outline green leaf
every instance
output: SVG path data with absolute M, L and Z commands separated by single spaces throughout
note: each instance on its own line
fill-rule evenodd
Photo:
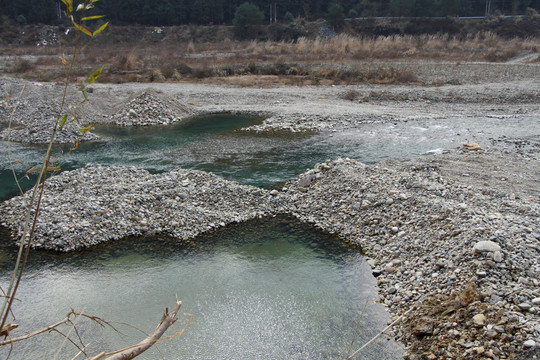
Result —
M 83 128 L 78 130 L 78 131 L 83 133 L 87 133 L 92 130 L 92 125 L 89 125 Z
M 74 121 L 77 125 L 82 127 L 83 126 L 79 119 L 79 118 L 76 111 L 74 109 L 73 114 L 73 119 Z
M 59 166 L 49 166 L 51 167 L 47 167 L 47 171 L 60 171 L 61 169 L 61 167 Z
M 101 26 L 96 30 L 92 33 L 92 36 L 95 36 L 101 32 L 108 26 L 109 22 L 106 23 Z
M 62 1 L 65 5 L 69 14 L 70 13 L 73 11 L 73 7 L 72 0 L 62 0 Z
M 94 83 L 96 79 L 100 76 L 103 70 L 104 66 L 103 64 L 101 67 L 89 76 L 88 80 L 88 84 L 90 84 Z
M 91 37 L 93 36 L 91 32 L 87 29 L 83 27 L 74 21 L 72 17 L 72 23 L 77 29 Z
M 84 81 L 81 80 L 80 83 L 81 88 L 80 89 L 83 95 L 85 100 L 89 99 L 88 98 L 88 96 L 86 88 Z
M 102 18 L 106 16 L 104 15 L 95 15 L 93 16 L 83 17 L 81 20 L 81 22 L 84 21 L 92 20 Z
M 69 115 L 65 114 L 62 119 L 60 124 L 59 128 L 60 132 L 63 128 L 67 120 L 68 116 Z

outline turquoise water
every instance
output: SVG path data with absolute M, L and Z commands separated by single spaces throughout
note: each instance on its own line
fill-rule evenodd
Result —
M 32 329 L 59 321 L 71 307 L 114 321 L 128 323 L 146 331 L 152 331 L 165 306 L 173 306 L 176 295 L 185 303 L 180 311 L 194 314 L 194 322 L 182 337 L 161 343 L 145 359 L 319 359 L 340 358 L 355 338 L 352 348 L 356 348 L 384 327 L 389 319 L 386 310 L 374 302 L 378 299 L 373 277 L 357 249 L 351 249 L 327 235 L 288 219 L 279 218 L 236 225 L 185 244 L 164 238 L 126 239 L 85 251 L 67 254 L 32 253 L 30 267 L 26 273 L 15 310 L 21 329 Z M 72 153 L 67 146 L 55 148 L 55 162 L 67 170 L 93 163 L 144 167 L 152 172 L 166 171 L 177 166 L 209 171 L 241 183 L 269 187 L 294 177 L 316 163 L 342 156 L 352 157 L 366 163 L 378 162 L 388 158 L 405 159 L 421 155 L 432 149 L 452 149 L 467 141 L 477 141 L 483 145 L 492 137 L 530 131 L 531 124 L 539 125 L 536 119 L 481 119 L 482 128 L 475 130 L 468 119 L 418 121 L 394 124 L 373 124 L 343 132 L 305 135 L 283 134 L 258 135 L 237 131 L 241 127 L 260 122 L 260 118 L 222 114 L 195 118 L 188 122 L 167 127 L 139 128 L 100 127 L 95 131 L 108 140 L 83 144 Z M 0 142 L 0 198 L 4 199 L 17 192 L 10 169 L 12 163 L 25 188 L 31 183 L 23 177 L 25 171 L 38 163 L 45 150 L 42 146 L 8 144 Z M 97 351 L 118 348 L 141 340 L 141 334 L 129 327 L 120 327 L 126 338 L 97 326 L 81 324 L 81 335 Z M 62 340 L 52 333 L 17 345 L 11 359 L 49 359 Z M 360 359 L 399 359 L 400 347 L 383 339 L 370 346 Z M 14 251 L 5 232 L 0 238 L 5 244 L 0 253 L 1 285 L 6 282 Z M 7 158 L 8 146 L 14 156 Z
M 392 123 L 363 125 L 355 129 L 333 133 L 307 134 L 276 133 L 260 135 L 238 130 L 243 127 L 261 122 L 263 118 L 225 114 L 199 116 L 181 124 L 144 128 L 97 127 L 94 132 L 104 137 L 104 141 L 84 143 L 75 151 L 70 151 L 70 145 L 55 148 L 55 161 L 65 170 L 81 167 L 89 163 L 100 163 L 104 165 L 122 165 L 142 167 L 152 172 L 162 172 L 178 167 L 208 171 L 243 184 L 268 187 L 292 178 L 321 162 L 338 157 L 350 157 L 369 164 L 376 163 L 388 159 L 408 159 L 423 155 L 432 150 L 453 149 L 468 141 L 476 141 L 484 147 L 489 146 L 491 138 L 498 138 L 502 135 L 528 137 L 540 124 L 537 118 L 495 118 L 471 119 L 467 118 L 445 119 L 431 119 Z M 16 189 L 7 156 L 7 149 L 11 147 L 11 161 L 19 177 L 23 176 L 25 171 L 39 163 L 44 153 L 44 146 L 32 146 L 0 142 L 0 200 L 16 194 Z M 32 182 L 22 178 L 22 185 L 27 188 Z
M 438 124 L 411 126 L 388 124 L 371 124 L 358 129 L 332 134 L 295 134 L 285 133 L 261 134 L 247 133 L 238 129 L 263 121 L 261 117 L 243 116 L 227 114 L 198 116 L 186 122 L 169 126 L 145 127 L 97 127 L 94 132 L 103 137 L 103 141 L 83 143 L 74 151 L 70 151 L 71 145 L 56 146 L 53 160 L 65 170 L 82 167 L 88 163 L 100 163 L 104 165 L 117 165 L 142 167 L 152 172 L 162 172 L 178 167 L 208 171 L 237 182 L 258 186 L 269 187 L 294 177 L 317 163 L 338 157 L 351 157 L 366 163 L 375 163 L 388 158 L 403 159 L 421 155 L 430 149 L 454 147 L 455 128 Z M 0 142 L 2 149 L 0 160 L 0 200 L 14 195 L 17 191 L 10 168 L 10 162 L 14 167 L 23 187 L 28 188 L 32 183 L 23 177 L 26 170 L 40 164 L 40 160 L 45 152 L 45 146 L 32 146 Z M 11 163 L 7 157 L 7 148 L 11 148 Z
M 125 323 L 145 331 L 152 331 L 166 306 L 173 307 L 176 296 L 184 302 L 180 312 L 193 314 L 193 323 L 181 337 L 163 341 L 141 359 L 342 359 L 349 349 L 356 350 L 384 327 L 389 319 L 378 299 L 375 280 L 358 250 L 347 246 L 341 241 L 287 217 L 276 217 L 239 224 L 195 239 L 187 243 L 165 238 L 129 239 L 66 255 L 35 251 L 17 297 L 24 300 L 15 304 L 16 319 L 23 329 L 45 326 L 62 318 L 72 308 L 116 322 Z M 134 328 L 115 323 L 124 336 L 84 321 L 79 326 L 84 343 L 92 342 L 90 354 L 110 350 L 140 341 L 142 335 Z M 11 359 L 50 359 L 63 339 L 56 334 L 47 334 L 14 346 Z M 368 347 L 359 359 L 400 359 L 401 347 L 383 337 Z M 6 283 L 8 274 L 6 268 L 11 259 L 2 257 L 2 283 Z M 61 358 L 69 358 L 77 352 L 69 345 Z M 179 330 L 185 323 L 186 317 L 180 316 Z M 0 349 L 2 355 L 9 349 Z

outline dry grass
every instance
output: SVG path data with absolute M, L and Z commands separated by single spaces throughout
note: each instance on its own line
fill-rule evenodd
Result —
M 122 46 L 107 47 L 93 46 L 84 47 L 79 55 L 78 62 L 81 66 L 80 76 L 84 76 L 84 70 L 98 67 L 106 63 L 106 70 L 100 80 L 116 83 L 130 81 L 148 82 L 153 81 L 181 81 L 247 83 L 260 84 L 253 79 L 258 76 L 270 84 L 346 84 L 369 83 L 409 83 L 419 81 L 411 71 L 398 71 L 391 63 L 395 61 L 448 61 L 458 63 L 472 61 L 504 62 L 515 56 L 540 49 L 539 38 L 506 40 L 488 32 L 464 38 L 442 35 L 355 37 L 343 34 L 333 39 L 316 38 L 310 39 L 303 37 L 294 42 L 251 41 L 247 42 L 225 41 L 218 43 L 195 43 L 191 40 L 178 43 L 158 43 L 142 47 Z M 62 75 L 60 58 L 66 49 L 50 47 L 0 49 L 4 53 L 18 57 L 14 63 L 4 68 L 29 78 L 41 80 L 55 80 Z M 377 67 L 364 68 L 359 62 L 381 64 Z M 27 60 L 30 54 L 35 60 Z

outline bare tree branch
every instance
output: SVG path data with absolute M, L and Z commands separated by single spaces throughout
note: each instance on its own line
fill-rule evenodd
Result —
M 63 324 L 70 322 L 69 316 L 71 312 L 67 317 L 60 321 L 54 324 L 33 332 L 20 337 L 8 339 L 9 340 L 0 341 L 0 346 L 2 346 L 15 343 L 16 342 L 21 341 L 48 331 L 50 331 Z
M 168 337 L 162 338 L 163 335 L 168 328 L 177 321 L 177 314 L 183 302 L 177 300 L 176 305 L 171 313 L 169 313 L 167 308 L 163 316 L 155 330 L 142 341 L 135 345 L 109 353 L 103 353 L 88 359 L 91 360 L 98 360 L 106 357 L 106 360 L 125 360 L 132 359 L 141 354 L 157 342 L 163 340 L 172 338 L 177 336 L 184 332 L 191 323 L 193 319 L 191 315 L 189 321 L 183 329 Z

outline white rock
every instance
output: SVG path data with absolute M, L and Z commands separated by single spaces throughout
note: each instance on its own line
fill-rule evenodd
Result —
M 476 253 L 485 252 L 493 252 L 500 251 L 501 247 L 497 244 L 494 242 L 487 240 L 485 241 L 480 241 L 474 245 L 473 251 Z
M 525 346 L 523 347 L 530 348 L 535 348 L 536 346 L 536 344 L 534 340 L 529 340 L 525 341 L 523 345 Z
M 486 319 L 485 315 L 481 314 L 476 314 L 473 318 L 474 325 L 475 324 L 480 326 L 484 325 Z

